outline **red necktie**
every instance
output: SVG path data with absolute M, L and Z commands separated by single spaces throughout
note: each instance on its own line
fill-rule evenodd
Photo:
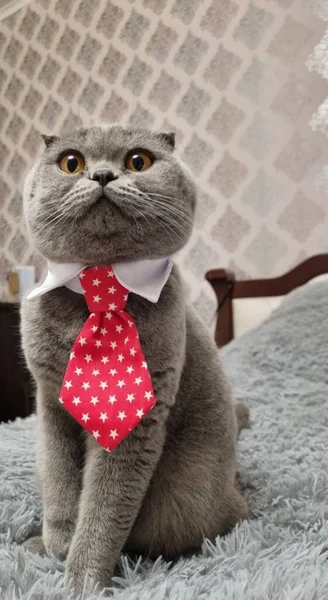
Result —
M 130 315 L 124 311 L 128 296 L 128 290 L 118 282 L 111 267 L 96 267 L 83 270 L 79 276 L 88 307 L 91 313 L 73 346 L 65 375 L 59 400 L 77 421 L 108 451 L 112 451 L 136 426 L 155 404 L 155 398 L 149 371 L 142 351 L 136 326 Z

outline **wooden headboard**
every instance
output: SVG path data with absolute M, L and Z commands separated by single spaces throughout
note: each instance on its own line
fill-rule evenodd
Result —
M 206 277 L 214 289 L 217 299 L 217 317 L 215 335 L 216 342 L 219 347 L 223 346 L 234 338 L 233 299 L 242 298 L 252 298 L 282 296 L 303 285 L 315 277 L 328 273 L 328 254 L 321 254 L 312 257 L 306 260 L 288 272 L 279 277 L 264 279 L 236 280 L 233 272 L 225 269 L 218 269 L 207 272 Z

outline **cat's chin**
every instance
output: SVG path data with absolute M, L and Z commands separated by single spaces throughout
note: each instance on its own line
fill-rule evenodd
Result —
M 100 220 L 106 224 L 106 231 L 111 230 L 111 227 L 114 221 L 120 226 L 129 227 L 129 225 L 133 223 L 135 216 L 140 216 L 140 212 L 135 214 L 133 210 L 117 200 L 107 192 L 107 194 L 103 193 L 90 201 L 79 214 L 79 220 L 84 219 L 88 226 L 95 224 L 97 220 Z

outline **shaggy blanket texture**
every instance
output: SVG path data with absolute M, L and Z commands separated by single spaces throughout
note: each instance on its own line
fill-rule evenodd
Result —
M 251 509 L 251 520 L 240 523 L 231 534 L 213 544 L 205 542 L 201 554 L 171 565 L 159 560 L 154 563 L 140 560 L 135 566 L 126 557 L 121 560 L 121 576 L 116 578 L 112 594 L 116 600 L 190 600 L 194 599 L 225 600 L 326 600 L 328 596 L 328 507 L 327 496 L 328 474 L 328 283 L 322 283 L 305 287 L 291 294 L 265 324 L 228 346 L 222 354 L 227 372 L 233 384 L 235 398 L 246 401 L 251 410 L 252 420 L 251 427 L 241 433 L 239 444 L 240 480 Z M 64 565 L 58 561 L 26 552 L 18 545 L 37 528 L 40 522 L 40 504 L 34 481 L 35 427 L 35 416 L 0 426 L 0 600 L 66 600 L 72 597 L 64 587 L 63 580 Z M 87 596 L 89 600 L 100 597 L 95 594 Z

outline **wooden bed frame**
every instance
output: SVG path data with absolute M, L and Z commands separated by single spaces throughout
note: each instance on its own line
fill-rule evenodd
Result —
M 233 303 L 233 299 L 240 298 L 248 298 L 282 296 L 303 285 L 315 277 L 328 273 L 328 254 L 321 254 L 312 257 L 306 260 L 288 272 L 279 277 L 266 279 L 242 280 L 236 280 L 233 272 L 225 269 L 218 269 L 207 272 L 206 278 L 212 286 L 215 292 L 217 299 L 217 317 L 215 333 L 215 339 L 218 346 L 220 347 L 231 341 L 234 337 Z

